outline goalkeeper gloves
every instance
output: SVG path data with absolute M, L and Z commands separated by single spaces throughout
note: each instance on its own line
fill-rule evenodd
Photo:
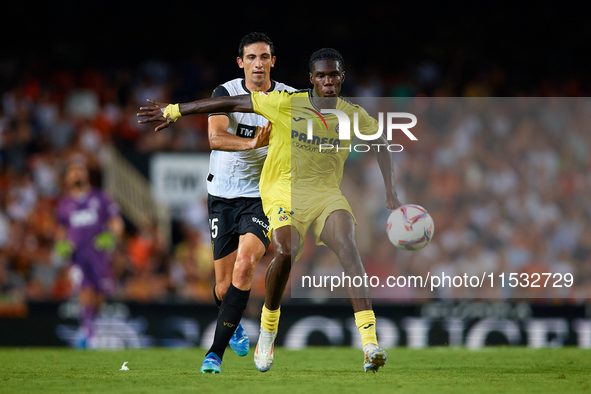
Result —
M 64 259 L 68 258 L 72 255 L 74 247 L 73 246 L 72 242 L 71 242 L 67 240 L 61 240 L 56 242 L 54 246 L 54 250 L 57 255 L 58 256 Z
M 115 237 L 110 231 L 106 231 L 97 235 L 94 239 L 94 245 L 97 250 L 102 251 L 114 251 L 116 242 Z

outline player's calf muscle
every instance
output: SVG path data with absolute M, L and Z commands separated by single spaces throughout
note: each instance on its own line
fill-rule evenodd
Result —
M 356 249 L 346 254 L 338 255 L 338 257 L 344 270 L 346 275 L 353 276 L 362 276 L 366 273 L 364 267 L 357 250 Z
M 223 299 L 232 281 L 233 268 L 235 263 L 236 257 L 236 252 L 234 252 L 224 257 L 214 261 L 215 274 L 216 282 L 216 292 L 219 298 L 219 299 Z

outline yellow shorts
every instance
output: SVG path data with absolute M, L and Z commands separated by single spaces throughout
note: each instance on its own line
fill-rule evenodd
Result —
M 350 213 L 356 223 L 355 218 L 348 202 L 342 194 L 331 194 L 333 195 L 319 196 L 315 200 L 303 201 L 298 201 L 294 206 L 285 202 L 265 209 L 270 225 L 269 237 L 271 237 L 272 231 L 279 228 L 290 225 L 296 228 L 299 234 L 299 251 L 294 261 L 298 260 L 302 253 L 306 234 L 310 230 L 312 231 L 316 244 L 326 246 L 320 239 L 323 230 L 327 219 L 331 213 L 340 210 L 344 210 Z

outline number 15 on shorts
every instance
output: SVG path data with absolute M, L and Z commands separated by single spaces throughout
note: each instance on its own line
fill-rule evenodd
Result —
M 217 227 L 218 218 L 209 219 L 209 220 L 211 231 L 211 235 L 212 239 L 215 239 L 217 237 L 218 231 L 218 225 Z

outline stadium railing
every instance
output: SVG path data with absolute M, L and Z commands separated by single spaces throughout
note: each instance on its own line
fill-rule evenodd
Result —
M 106 158 L 102 164 L 102 169 L 104 176 L 104 185 L 105 189 L 110 195 L 120 206 L 122 212 L 137 228 L 141 228 L 149 224 L 151 220 L 155 221 L 160 236 L 168 248 L 171 243 L 171 218 L 168 208 L 164 205 L 158 203 L 152 198 L 151 189 L 149 181 L 112 146 L 106 148 L 107 153 Z

